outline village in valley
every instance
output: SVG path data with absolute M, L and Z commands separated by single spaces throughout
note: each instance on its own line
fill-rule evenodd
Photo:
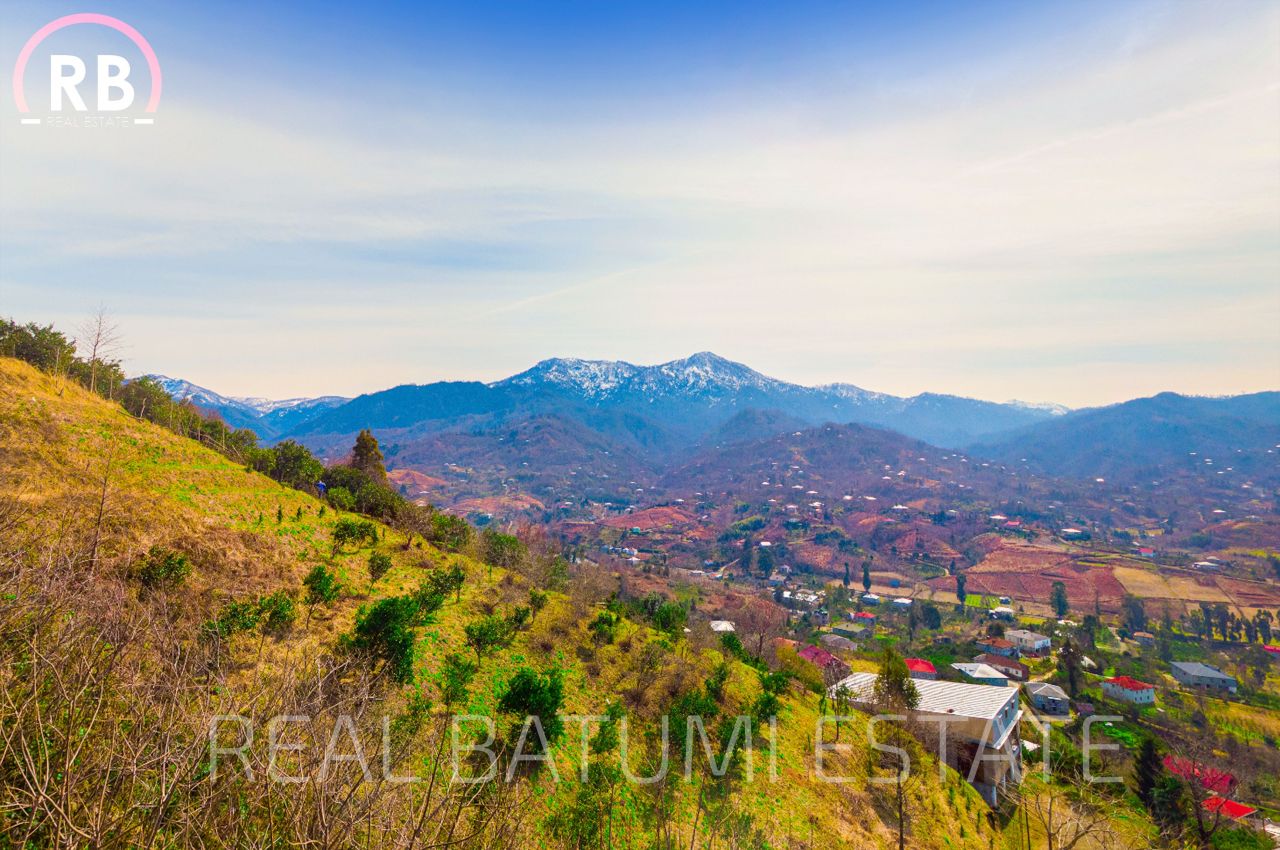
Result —
M 620 595 L 671 592 L 693 610 L 690 639 L 756 651 L 804 682 L 831 707 L 875 710 L 875 688 L 887 656 L 902 659 L 919 695 L 910 717 L 922 724 L 947 721 L 948 760 L 997 811 L 1007 799 L 1023 799 L 1023 778 L 1039 776 L 1047 749 L 1055 782 L 1071 785 L 1080 779 L 1058 757 L 1088 748 L 1093 771 L 1130 779 L 1136 770 L 1149 772 L 1151 784 L 1179 782 L 1195 802 L 1194 826 L 1208 843 L 1215 832 L 1245 831 L 1280 840 L 1280 794 L 1275 771 L 1280 702 L 1280 563 L 1272 505 L 1255 490 L 1231 510 L 1212 508 L 1184 527 L 1154 512 L 1180 501 L 1163 492 L 1146 501 L 1137 487 L 1122 496 L 1137 527 L 1119 527 L 1104 488 L 1068 508 L 1063 492 L 1046 508 L 1035 484 L 1022 490 L 1028 500 L 1006 499 L 994 506 L 975 498 L 976 484 L 950 507 L 944 493 L 967 489 L 886 474 L 862 479 L 870 492 L 826 498 L 807 483 L 750 503 L 736 491 L 698 492 L 649 508 L 596 506 L 596 521 L 570 520 L 558 526 L 575 555 L 614 572 Z M 1158 821 L 1161 791 L 1149 789 L 1141 803 Z M 797 478 L 807 470 L 799 462 L 788 471 Z M 922 742 L 941 734 L 918 728 Z

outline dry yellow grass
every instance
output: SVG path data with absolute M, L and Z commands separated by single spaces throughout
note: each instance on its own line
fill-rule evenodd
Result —
M 110 554 L 123 563 L 156 542 L 176 546 L 194 554 L 197 568 L 190 580 L 189 603 L 210 608 L 227 597 L 241 598 L 282 588 L 297 592 L 302 576 L 317 562 L 328 561 L 333 511 L 320 515 L 320 502 L 245 469 L 216 453 L 141 420 L 69 383 L 57 381 L 13 360 L 0 357 L 0 483 L 45 516 L 83 524 L 106 479 Z M 720 656 L 677 639 L 655 662 L 645 648 L 658 645 L 659 637 L 643 626 L 627 625 L 613 644 L 595 646 L 584 624 L 594 610 L 577 597 L 556 594 L 509 650 L 485 658 L 464 710 L 493 713 L 504 683 L 523 665 L 565 670 L 566 711 L 597 714 L 623 693 L 637 706 L 637 723 L 659 711 L 681 689 L 699 687 Z M 422 566 L 452 562 L 464 567 L 468 578 L 460 601 L 450 600 L 419 636 L 418 672 L 427 689 L 446 652 L 464 650 L 463 626 L 482 612 L 525 602 L 529 589 L 525 578 L 461 556 L 402 546 L 402 538 L 388 530 L 380 548 L 394 556 L 397 565 L 375 588 L 367 581 L 367 549 L 333 559 L 349 594 L 330 611 L 323 611 L 253 659 L 252 636 L 235 639 L 245 665 L 225 682 L 229 690 L 332 649 L 338 636 L 350 629 L 358 607 L 373 597 L 416 588 Z M 864 781 L 835 785 L 816 781 L 813 747 L 817 718 L 817 697 L 797 689 L 785 698 L 779 726 L 778 782 L 769 781 L 764 751 L 759 755 L 757 782 L 734 784 L 731 802 L 772 846 L 821 846 L 857 850 L 896 846 L 896 835 Z M 912 847 L 960 850 L 1009 845 L 986 824 L 986 809 L 974 791 L 951 771 L 941 783 L 935 770 L 923 770 L 913 789 Z M 550 783 L 545 776 L 537 780 L 536 810 L 528 817 L 529 846 L 551 846 L 537 831 L 545 815 L 572 802 L 578 786 L 572 782 Z M 866 734 L 844 736 L 853 749 L 832 759 L 830 769 L 865 780 Z M 733 709 L 741 709 L 758 691 L 755 672 L 737 663 L 726 690 Z M 686 842 L 700 787 L 678 782 L 676 812 Z M 561 776 L 572 776 L 579 739 L 570 733 L 557 750 Z M 636 791 L 627 802 L 631 829 L 645 830 L 645 797 Z M 404 692 L 392 692 L 386 706 L 390 712 L 404 707 Z

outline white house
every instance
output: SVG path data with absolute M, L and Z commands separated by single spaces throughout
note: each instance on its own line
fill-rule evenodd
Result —
M 731 633 L 735 631 L 735 626 L 731 621 L 723 620 L 714 620 L 710 622 L 710 627 L 713 632 L 720 633 Z
M 1005 631 L 1005 638 L 1014 643 L 1020 654 L 1039 656 L 1049 653 L 1052 643 L 1050 637 L 1032 631 L 1020 629 L 1014 629 Z
M 1010 784 L 1017 782 L 1022 770 L 1018 728 L 1022 715 L 1019 700 L 1019 690 L 937 680 L 913 679 L 919 698 L 919 705 L 910 713 L 915 720 L 945 726 L 947 763 L 966 776 L 976 763 L 972 783 L 989 805 L 995 806 L 1000 792 Z M 861 672 L 848 676 L 829 689 L 832 698 L 843 688 L 857 704 L 868 705 L 872 703 L 877 673 Z
M 1138 705 L 1155 704 L 1155 689 L 1153 685 L 1138 680 L 1128 676 L 1116 676 L 1102 682 L 1102 692 L 1109 698 Z

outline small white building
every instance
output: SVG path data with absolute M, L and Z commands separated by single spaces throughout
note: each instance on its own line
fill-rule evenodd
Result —
M 1127 676 L 1116 676 L 1106 680 L 1102 684 L 1102 692 L 1109 698 L 1137 705 L 1149 705 L 1155 703 L 1155 686 Z
M 720 633 L 731 633 L 735 632 L 735 626 L 731 621 L 723 620 L 714 620 L 710 622 L 710 627 L 713 632 Z
M 1005 631 L 1005 638 L 1013 642 L 1021 655 L 1029 655 L 1040 656 L 1048 653 L 1052 644 L 1051 638 L 1045 635 L 1024 629 L 1013 629 Z

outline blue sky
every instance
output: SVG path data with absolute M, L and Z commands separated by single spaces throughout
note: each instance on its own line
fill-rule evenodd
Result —
M 196 4 L 102 2 L 93 8 L 135 25 L 156 47 L 166 80 L 156 126 L 115 131 L 19 127 L 10 97 L 0 117 L 0 314 L 70 326 L 102 304 L 121 320 L 131 371 L 165 371 L 230 394 L 278 396 L 357 392 L 442 378 L 497 379 L 557 354 L 657 362 L 706 348 L 799 383 L 846 381 L 903 395 L 926 390 L 1086 405 L 1168 390 L 1216 394 L 1280 387 L 1280 8 L 1266 3 L 551 4 Z M 6 3 L 0 7 L 0 54 L 14 58 L 31 31 L 80 5 Z M 118 35 L 64 31 L 66 49 L 129 51 Z M 11 60 L 0 61 L 0 91 L 9 92 Z

